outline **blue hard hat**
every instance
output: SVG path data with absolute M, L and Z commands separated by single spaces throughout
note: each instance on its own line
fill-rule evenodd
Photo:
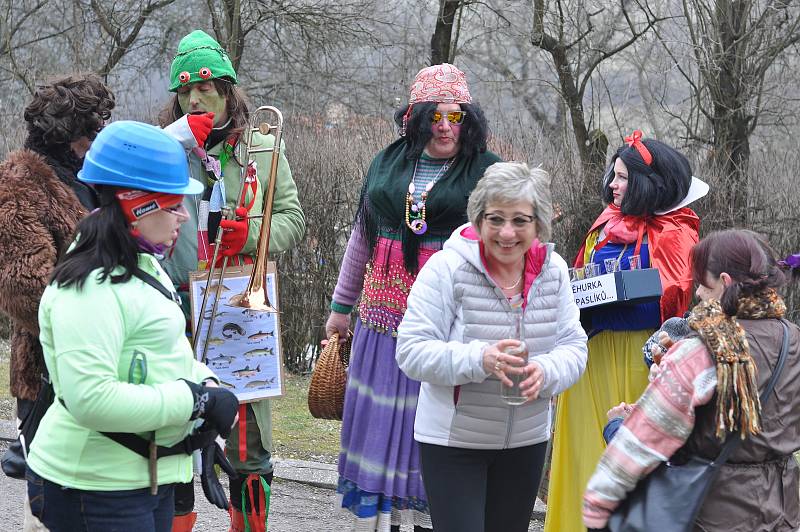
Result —
M 84 182 L 100 185 L 113 185 L 132 189 L 177 194 L 197 194 L 203 191 L 203 185 L 190 177 L 187 156 L 181 144 L 175 139 L 157 127 L 148 124 L 132 121 L 117 121 L 108 125 L 97 135 L 85 157 L 83 167 L 78 173 L 78 179 Z

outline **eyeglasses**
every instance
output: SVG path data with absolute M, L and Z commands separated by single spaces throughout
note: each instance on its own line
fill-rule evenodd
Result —
M 492 228 L 499 229 L 505 226 L 506 222 L 510 222 L 515 229 L 523 229 L 529 224 L 534 222 L 535 218 L 533 216 L 525 215 L 518 215 L 509 220 L 495 213 L 487 213 L 482 216 L 489 224 Z
M 445 113 L 437 110 L 433 112 L 432 119 L 432 124 L 438 124 L 445 116 L 450 124 L 454 124 L 458 125 L 462 124 L 466 115 L 466 111 L 452 111 Z
M 187 212 L 184 207 L 182 203 L 168 207 L 164 207 L 162 210 L 174 215 L 182 215 Z

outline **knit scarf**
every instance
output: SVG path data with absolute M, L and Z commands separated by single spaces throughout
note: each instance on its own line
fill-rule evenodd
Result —
M 739 431 L 742 438 L 760 433 L 760 403 L 757 379 L 757 367 L 751 356 L 745 333 L 736 318 L 749 319 L 782 318 L 786 311 L 784 302 L 774 289 L 769 288 L 751 295 L 740 297 L 736 316 L 729 316 L 724 313 L 718 300 L 709 300 L 694 307 L 688 318 L 688 324 L 699 336 L 715 360 L 717 377 L 716 424 L 716 435 L 721 441 L 728 432 Z

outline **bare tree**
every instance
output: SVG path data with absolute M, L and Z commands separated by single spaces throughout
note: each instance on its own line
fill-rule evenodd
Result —
M 326 0 L 206 0 L 215 37 L 227 50 L 235 69 L 239 70 L 243 63 L 243 52 L 248 44 L 253 45 L 258 52 L 260 63 L 277 61 L 303 65 L 318 57 L 326 57 L 333 52 L 356 42 L 374 42 L 367 18 L 374 4 L 374 0 L 340 0 L 334 3 Z
M 731 223 L 748 224 L 748 196 L 750 148 L 750 137 L 768 109 L 771 91 L 780 87 L 771 87 L 769 81 L 771 72 L 782 55 L 800 41 L 800 8 L 797 3 L 783 0 L 682 0 L 683 19 L 694 65 L 688 67 L 674 51 L 674 42 L 660 34 L 660 39 L 692 90 L 692 106 L 697 114 L 697 120 L 686 122 L 688 138 L 712 147 L 711 160 L 726 178 L 727 201 L 731 208 Z
M 478 66 L 477 75 L 497 87 L 493 92 L 500 101 L 512 101 L 509 107 L 525 109 L 534 125 L 545 133 L 544 138 L 554 144 L 562 144 L 563 105 L 559 97 L 554 73 L 550 64 L 538 60 L 539 50 L 530 46 L 530 27 L 529 20 L 532 12 L 529 5 L 515 5 L 511 3 L 494 2 L 491 6 L 475 5 L 466 7 L 465 26 L 459 52 L 468 59 L 473 67 Z M 521 122 L 529 123 L 528 119 Z
M 456 31 L 456 39 L 453 41 L 453 32 L 457 15 L 465 2 L 461 0 L 439 0 L 439 11 L 437 15 L 435 29 L 431 39 L 431 64 L 452 63 L 454 59 L 458 37 L 458 31 Z
M 142 2 L 137 0 L 130 5 L 126 2 L 100 2 L 100 0 L 90 0 L 91 9 L 96 19 L 103 31 L 108 37 L 109 45 L 104 63 L 96 70 L 97 74 L 107 80 L 109 73 L 132 48 L 146 22 L 158 11 L 172 4 L 176 0 L 163 0 Z
M 31 63 L 24 60 L 20 61 L 18 56 L 23 55 L 30 48 L 54 39 L 70 30 L 71 26 L 52 27 L 48 25 L 42 25 L 38 19 L 48 7 L 49 0 L 39 0 L 22 4 L 8 0 L 0 3 L 0 70 L 6 71 L 14 78 L 23 84 L 29 93 L 33 93 L 35 86 L 35 72 Z
M 207 5 L 211 18 L 213 30 L 218 41 L 227 51 L 235 70 L 238 70 L 245 45 L 245 40 L 248 33 L 253 30 L 257 21 L 246 21 L 249 17 L 245 14 L 243 22 L 242 5 L 241 0 L 223 0 L 219 1 L 207 0 Z
M 549 54 L 556 72 L 560 93 L 567 107 L 575 141 L 585 176 L 595 176 L 601 171 L 605 163 L 605 154 L 608 143 L 606 135 L 598 128 L 592 130 L 584 109 L 584 100 L 587 89 L 597 68 L 603 63 L 632 45 L 660 20 L 646 7 L 630 2 L 621 2 L 611 7 L 608 2 L 588 2 L 581 0 L 533 0 L 533 14 L 531 44 Z

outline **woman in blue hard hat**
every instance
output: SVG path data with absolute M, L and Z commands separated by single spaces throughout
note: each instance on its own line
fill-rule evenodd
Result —
M 263 213 L 263 198 L 268 182 L 271 153 L 255 153 L 246 169 L 242 168 L 240 137 L 249 126 L 250 114 L 244 95 L 238 85 L 237 75 L 225 49 L 204 31 L 196 30 L 182 38 L 171 66 L 169 90 L 174 94 L 159 116 L 160 124 L 189 148 L 190 173 L 205 185 L 202 194 L 184 199 L 191 218 L 184 227 L 185 234 L 162 265 L 182 294 L 188 289 L 189 272 L 206 268 L 214 253 L 212 245 L 218 230 L 222 231 L 219 256 L 230 256 L 230 264 L 249 264 L 256 253 L 261 225 L 260 217 L 244 218 Z M 272 440 L 271 407 L 268 399 L 242 405 L 240 415 L 245 426 L 235 430 L 227 443 L 228 456 L 241 476 L 231 482 L 231 529 L 235 532 L 245 529 L 245 518 L 256 532 L 266 529 L 266 505 L 259 504 L 266 496 L 264 485 L 271 483 L 273 468 L 271 458 Z M 305 228 L 305 220 L 288 162 L 282 149 L 278 164 L 270 232 L 269 253 L 273 254 L 289 250 L 301 241 Z M 191 531 L 195 518 L 193 510 L 193 486 L 178 487 L 174 531 Z M 254 133 L 253 145 L 268 148 L 274 145 L 274 136 Z M 236 220 L 222 220 L 221 210 L 224 206 L 236 210 Z M 247 180 L 241 197 L 237 199 L 242 171 L 247 171 Z M 252 493 L 255 504 L 250 508 L 247 492 L 242 498 L 242 484 Z
M 182 146 L 159 128 L 125 120 L 108 125 L 96 138 L 77 178 L 96 187 L 100 206 L 77 225 L 75 243 L 56 266 L 39 308 L 40 338 L 56 399 L 44 416 L 28 457 L 27 484 L 31 512 L 51 531 L 81 530 L 170 531 L 174 509 L 174 484 L 192 479 L 192 450 L 201 448 L 213 471 L 213 460 L 225 461 L 214 441 L 217 435 L 228 436 L 239 406 L 234 394 L 218 387 L 213 372 L 196 360 L 183 333 L 184 319 L 171 282 L 158 263 L 157 256 L 177 238 L 179 226 L 188 218 L 182 203 L 183 195 L 194 193 L 203 186 L 190 178 Z M 204 478 L 207 494 L 225 499 L 217 480 Z M 204 420 L 198 432 L 190 434 L 198 419 Z

